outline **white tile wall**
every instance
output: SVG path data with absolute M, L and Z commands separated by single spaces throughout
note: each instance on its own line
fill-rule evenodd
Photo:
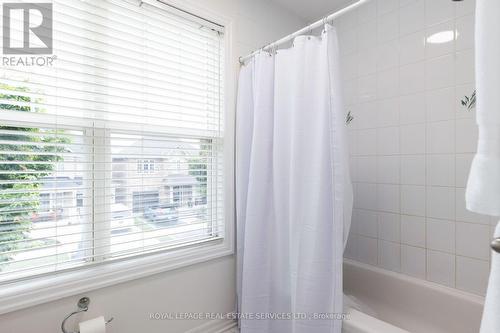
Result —
M 350 126 L 353 177 L 355 184 L 355 205 L 352 230 L 345 257 L 477 294 L 484 294 L 488 275 L 490 256 L 488 245 L 496 219 L 471 213 L 465 209 L 465 188 L 471 161 L 476 148 L 477 132 L 473 112 L 466 111 L 460 103 L 461 98 L 472 93 L 474 86 L 474 54 L 473 49 L 474 1 L 453 2 L 448 0 L 371 0 L 355 13 L 338 21 L 338 27 L 344 75 L 345 99 L 355 119 Z M 450 38 L 448 42 L 432 43 L 427 40 L 432 36 L 431 41 Z
M 402 245 L 401 250 L 401 272 L 417 278 L 425 279 L 426 275 L 426 257 L 425 259 L 426 253 L 423 248 L 404 245 Z
M 407 215 L 401 215 L 401 243 L 406 245 L 418 247 L 425 248 L 426 244 L 426 227 L 425 218 L 423 217 Z
M 442 252 L 435 251 L 427 249 L 427 271 L 426 276 L 427 280 L 448 286 L 453 287 L 455 286 L 456 276 L 456 258 L 454 255 Z

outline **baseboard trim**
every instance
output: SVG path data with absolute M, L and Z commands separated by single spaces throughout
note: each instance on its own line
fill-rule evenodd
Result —
M 222 333 L 227 332 L 237 327 L 237 323 L 236 321 L 228 320 L 213 320 L 211 321 L 206 323 L 202 325 L 190 330 L 185 332 L 186 333 Z

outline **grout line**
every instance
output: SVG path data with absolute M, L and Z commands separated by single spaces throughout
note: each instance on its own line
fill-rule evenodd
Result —
M 428 143 L 427 141 L 428 135 L 428 125 L 427 106 L 427 87 L 428 67 L 424 65 L 424 90 L 426 90 L 423 94 L 425 99 L 425 111 L 423 116 L 425 121 L 424 132 L 424 145 L 425 149 L 424 160 L 424 181 L 425 185 L 424 194 L 424 211 L 425 215 L 424 222 L 424 233 L 425 255 L 424 260 L 425 264 L 424 272 L 425 270 L 425 280 L 429 280 L 429 272 L 428 268 L 429 264 L 428 255 L 428 241 L 427 237 L 428 225 L 427 214 L 428 216 L 427 197 L 428 193 L 427 189 L 428 185 L 428 159 L 427 155 L 428 151 L 427 147 Z M 426 35 L 427 37 L 427 25 L 425 24 L 426 27 L 424 33 L 424 56 L 426 59 L 428 45 Z M 424 21 L 426 24 L 427 18 L 427 14 L 426 1 L 424 1 Z
M 456 206 L 456 189 L 455 192 L 455 200 L 453 204 L 454 212 L 453 210 L 454 222 L 454 261 L 455 259 L 453 286 L 456 287 L 457 283 L 457 273 L 458 275 L 457 268 L 458 264 L 457 249 L 457 232 L 456 211 L 457 207 Z M 457 87 L 456 63 L 457 45 L 457 35 L 455 35 L 455 39 L 453 41 L 454 61 L 455 59 L 454 66 L 455 69 L 453 73 L 455 86 L 454 89 L 454 95 L 456 99 L 457 92 L 456 94 Z M 455 161 L 454 166 L 455 180 L 454 182 L 456 186 L 456 164 L 457 142 L 457 119 L 455 115 L 454 124 L 454 134 L 453 132 L 454 137 L 453 139 L 455 155 L 454 157 Z M 457 27 L 456 18 L 453 20 L 454 32 L 455 34 L 457 31 Z M 454 17 L 456 17 L 456 6 L 454 6 Z

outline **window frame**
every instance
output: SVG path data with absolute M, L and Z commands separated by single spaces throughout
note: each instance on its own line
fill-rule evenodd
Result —
M 225 68 L 224 85 L 224 142 L 223 146 L 224 188 L 224 237 L 215 238 L 211 240 L 204 240 L 184 246 L 178 246 L 152 253 L 79 267 L 60 272 L 31 277 L 4 284 L 0 290 L 0 314 L 3 314 L 66 297 L 161 273 L 223 257 L 233 255 L 235 251 L 235 205 L 234 194 L 235 190 L 234 173 L 235 154 L 234 149 L 235 139 L 235 93 L 234 88 L 235 60 L 232 56 L 233 44 L 233 23 L 231 18 L 215 12 L 211 9 L 199 4 L 182 0 L 142 0 L 168 11 L 182 11 L 189 15 L 193 15 L 224 27 L 224 41 L 225 45 L 224 64 Z

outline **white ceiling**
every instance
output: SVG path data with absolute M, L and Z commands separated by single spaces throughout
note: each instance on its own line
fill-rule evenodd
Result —
M 309 23 L 317 20 L 332 13 L 336 10 L 342 7 L 346 4 L 352 2 L 348 0 L 270 0 L 277 4 L 290 10 L 303 19 Z

